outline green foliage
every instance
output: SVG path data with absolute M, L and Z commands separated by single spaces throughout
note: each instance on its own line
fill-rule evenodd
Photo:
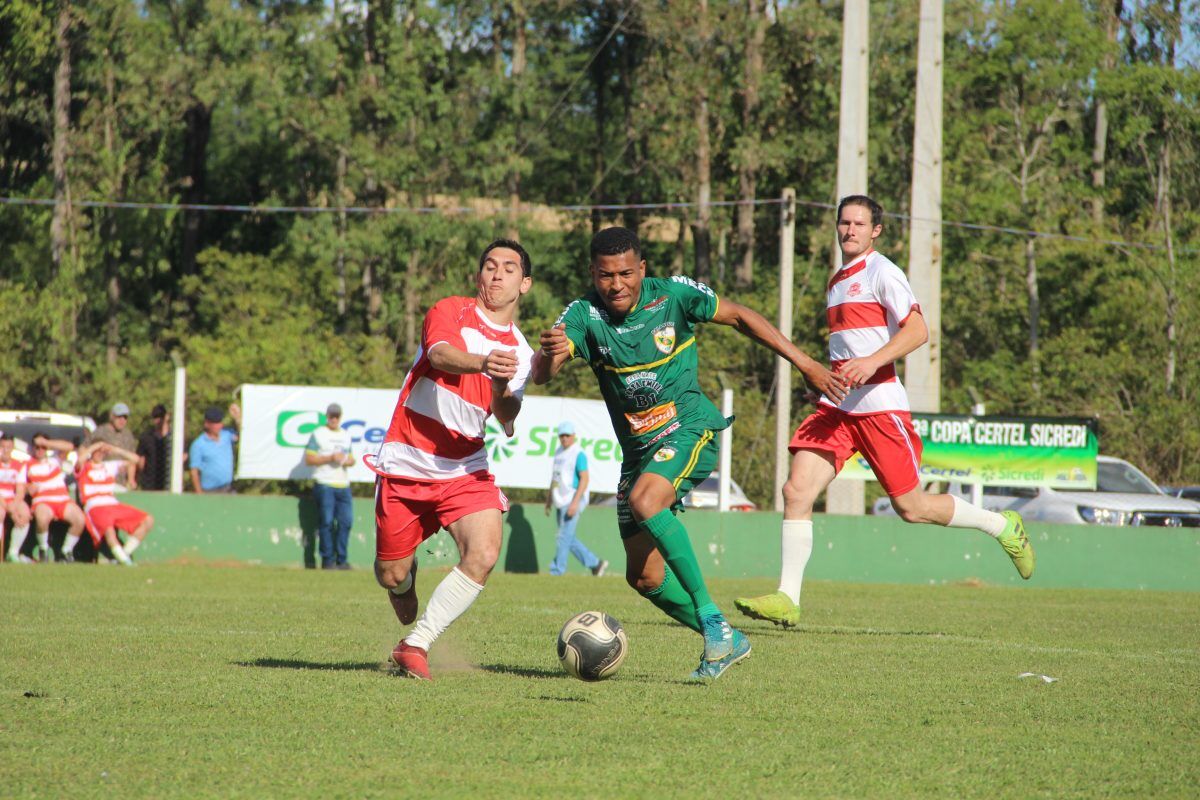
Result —
M 841 6 L 827 3 L 768 4 L 760 104 L 749 129 L 742 119 L 748 16 L 742 2 L 692 3 L 279 2 L 226 4 L 194 0 L 98 0 L 70 8 L 71 111 L 66 174 L 72 199 L 307 205 L 327 212 L 290 215 L 72 208 L 62 267 L 52 267 L 49 208 L 0 206 L 0 332 L 11 345 L 0 352 L 0 405 L 99 413 L 117 398 L 133 402 L 136 416 L 169 397 L 173 353 L 190 366 L 192 415 L 251 381 L 397 386 L 413 355 L 423 312 L 442 295 L 469 293 L 479 251 L 490 238 L 517 233 L 533 254 L 536 280 L 521 309 L 521 325 L 531 340 L 586 286 L 586 245 L 594 226 L 617 222 L 641 227 L 652 272 L 692 271 L 695 209 L 548 213 L 536 205 L 693 201 L 699 181 L 695 103 L 707 98 L 713 200 L 738 200 L 740 167 L 757 164 L 757 198 L 774 199 L 790 185 L 804 202 L 834 202 Z M 1200 482 L 1190 410 L 1200 392 L 1198 304 L 1200 78 L 1186 43 L 1194 40 L 1195 1 L 1127 4 L 1108 39 L 1110 4 L 1007 0 L 946 5 L 943 208 L 946 218 L 1102 239 L 1171 244 L 1172 253 L 1039 238 L 953 227 L 944 229 L 943 390 L 946 411 L 964 410 L 978 396 L 993 412 L 1097 414 L 1106 451 L 1132 457 L 1163 482 Z M 53 198 L 53 100 L 59 3 L 0 2 L 0 194 Z M 892 213 L 908 211 L 917 19 L 915 3 L 872 3 L 870 189 Z M 771 504 L 774 358 L 729 330 L 701 330 L 705 390 L 736 389 L 735 477 L 758 503 Z M 775 319 L 778 207 L 758 208 L 754 286 L 733 289 L 736 214 L 722 207 L 712 212 L 713 283 L 720 292 Z M 823 286 L 830 262 L 829 212 L 800 206 L 794 339 L 812 355 L 824 352 Z M 889 217 L 880 249 L 902 265 L 908 257 L 904 220 Z M 1030 357 L 1029 255 L 1033 256 L 1041 306 L 1036 364 Z M 338 215 L 340 206 L 474 208 L 469 212 Z M 586 369 L 570 368 L 552 391 L 594 398 L 597 389 Z M 1103 105 L 1108 121 L 1103 185 L 1094 182 L 1095 122 Z M 806 411 L 798 378 L 792 403 L 798 420 Z M 211 129 L 189 125 L 197 113 L 211 117 Z M 190 224 L 196 246 L 185 259 Z

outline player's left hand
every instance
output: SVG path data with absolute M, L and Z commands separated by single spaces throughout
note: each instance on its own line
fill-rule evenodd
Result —
M 879 366 L 869 357 L 859 357 L 847 361 L 840 365 L 838 374 L 845 378 L 851 388 L 858 388 L 865 384 L 878 370 Z
M 519 362 L 515 350 L 492 350 L 484 358 L 482 372 L 495 381 L 506 382 L 515 376 Z

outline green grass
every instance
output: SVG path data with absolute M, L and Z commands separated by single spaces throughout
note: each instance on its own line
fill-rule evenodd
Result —
M 425 684 L 389 676 L 383 663 L 401 630 L 368 572 L 318 573 L 260 567 L 150 566 L 138 569 L 57 565 L 0 569 L 0 795 L 7 797 L 595 797 L 1196 797 L 1200 776 L 1200 594 L 810 583 L 806 588 L 803 627 L 789 632 L 745 620 L 754 655 L 708 687 L 684 682 L 700 653 L 700 638 L 671 622 L 615 578 L 495 575 L 477 604 L 432 650 L 436 682 Z M 558 627 L 571 613 L 602 608 L 622 621 L 630 638 L 630 655 L 614 680 L 586 685 L 560 673 L 553 646 Z M 717 601 L 731 609 L 734 595 L 773 590 L 770 580 L 713 581 Z M 1016 678 L 1022 671 L 1052 675 L 1058 682 Z M 422 598 L 441 575 L 422 572 Z

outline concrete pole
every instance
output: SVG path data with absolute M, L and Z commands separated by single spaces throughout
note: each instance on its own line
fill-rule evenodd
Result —
M 790 340 L 793 336 L 793 302 L 795 235 L 795 189 L 785 188 L 782 194 L 780 229 L 779 323 L 777 328 Z M 781 357 L 776 358 L 776 448 L 774 496 L 775 511 L 783 512 L 782 488 L 787 479 L 790 468 L 790 456 L 787 446 L 792 434 L 791 413 L 791 381 L 793 365 Z
M 182 494 L 184 485 L 183 448 L 185 436 L 186 384 L 186 370 L 181 360 L 173 353 L 172 358 L 175 363 L 175 386 L 171 425 L 170 488 L 171 494 Z
M 840 99 L 837 183 L 837 199 L 853 194 L 865 194 L 868 190 L 868 170 L 869 28 L 869 0 L 844 0 L 842 66 Z M 864 514 L 865 488 L 863 481 L 835 479 L 826 491 L 826 513 L 860 515 Z M 834 270 L 841 266 L 841 256 L 834 240 Z
M 720 432 L 719 476 L 718 481 L 718 510 L 724 512 L 729 510 L 730 506 L 731 457 L 732 439 L 732 428 L 731 425 Z M 733 389 L 724 389 L 722 393 L 722 404 L 721 413 L 727 418 L 733 414 Z
M 906 356 L 904 379 L 913 410 L 934 413 L 940 411 L 940 311 L 942 248 L 942 120 L 943 0 L 921 0 L 916 91 L 913 173 L 911 192 L 910 250 L 908 268 L 909 281 L 920 304 L 929 332 L 929 344 Z

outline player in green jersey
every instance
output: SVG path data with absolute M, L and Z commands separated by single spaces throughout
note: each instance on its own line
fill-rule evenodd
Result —
M 840 398 L 846 393 L 845 381 L 803 353 L 756 311 L 719 298 L 708 286 L 679 275 L 668 279 L 647 277 L 639 239 L 630 229 L 615 227 L 599 231 L 591 241 L 591 273 L 595 290 L 569 304 L 554 326 L 540 335 L 541 348 L 534 356 L 530 378 L 539 385 L 550 381 L 571 357 L 586 360 L 596 376 L 624 455 L 618 490 L 618 522 L 627 558 L 626 581 L 665 613 L 704 636 L 704 652 L 694 678 L 715 678 L 751 652 L 747 637 L 731 628 L 708 592 L 685 527 L 674 516 L 682 497 L 710 473 L 718 460 L 715 433 L 731 424 L 699 389 L 695 324 L 708 321 L 730 326 L 793 363 L 814 390 Z

